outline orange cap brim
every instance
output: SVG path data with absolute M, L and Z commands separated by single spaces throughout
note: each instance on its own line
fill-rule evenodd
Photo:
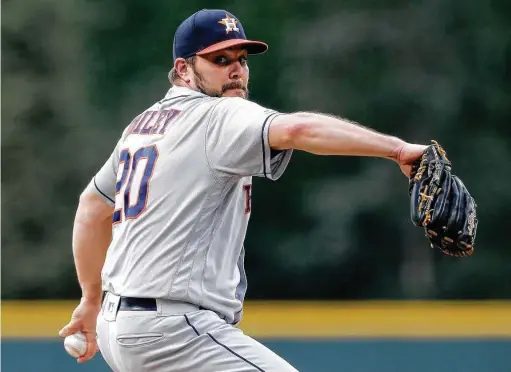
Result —
M 224 49 L 230 48 L 236 46 L 243 46 L 247 50 L 248 54 L 261 54 L 267 51 L 268 45 L 264 42 L 248 40 L 244 39 L 230 39 L 212 45 L 196 53 L 196 55 L 203 55 L 218 51 Z

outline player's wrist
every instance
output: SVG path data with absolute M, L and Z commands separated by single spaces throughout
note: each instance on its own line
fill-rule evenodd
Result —
M 396 163 L 400 163 L 403 151 L 406 147 L 408 144 L 407 142 L 400 139 L 396 137 L 391 137 L 390 139 L 391 143 L 391 147 L 392 149 L 388 155 L 385 157 L 392 160 L 396 162 Z
M 90 307 L 91 306 L 95 308 L 100 308 L 101 306 L 101 297 L 97 298 L 96 297 L 92 298 L 88 297 L 84 297 L 82 296 L 80 303 Z
M 82 288 L 82 294 L 81 301 L 84 302 L 92 303 L 96 304 L 100 304 L 102 299 L 102 292 L 101 288 L 87 289 L 89 288 Z

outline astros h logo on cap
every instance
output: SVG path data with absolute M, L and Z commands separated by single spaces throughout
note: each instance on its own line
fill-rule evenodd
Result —
M 224 10 L 213 9 L 215 10 L 204 9 L 195 13 L 183 21 L 178 27 L 174 36 L 173 49 L 173 56 L 175 61 L 178 58 L 186 58 L 196 55 L 203 55 L 223 49 L 235 46 L 241 46 L 247 50 L 248 54 L 260 54 L 266 52 L 268 46 L 265 42 L 249 40 L 247 39 L 241 22 L 231 13 Z
M 231 18 L 227 13 L 225 18 L 224 18 L 220 21 L 218 23 L 225 25 L 226 29 L 226 33 L 230 33 L 228 32 L 233 31 L 239 32 L 239 28 L 236 27 L 237 21 L 235 18 Z

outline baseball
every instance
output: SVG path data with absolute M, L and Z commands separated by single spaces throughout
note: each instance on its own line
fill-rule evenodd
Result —
M 64 346 L 69 355 L 73 357 L 77 358 L 85 354 L 87 349 L 87 340 L 85 335 L 81 332 L 76 332 L 76 333 L 66 337 L 64 341 Z

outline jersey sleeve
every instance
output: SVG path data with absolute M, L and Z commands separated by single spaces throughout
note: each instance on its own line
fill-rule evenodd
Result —
M 92 179 L 90 187 L 110 205 L 114 206 L 115 202 L 115 198 L 117 178 L 117 173 L 119 165 L 120 145 L 120 140 L 108 159 Z
M 271 150 L 268 137 L 271 120 L 281 113 L 265 108 L 253 102 L 237 97 L 222 98 L 219 103 L 213 108 L 206 132 L 206 154 L 210 167 L 215 171 L 226 174 L 242 176 L 260 176 L 276 181 L 284 172 L 291 158 L 292 150 L 288 150 L 277 152 Z

